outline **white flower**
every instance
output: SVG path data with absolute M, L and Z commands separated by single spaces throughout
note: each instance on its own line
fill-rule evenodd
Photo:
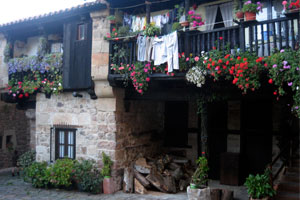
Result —
M 299 86 L 297 86 L 296 89 L 297 91 L 299 88 Z
M 202 86 L 205 82 L 205 77 L 207 73 L 206 70 L 204 70 L 197 66 L 193 67 L 187 72 L 186 77 L 187 81 L 188 81 L 195 84 L 198 87 L 202 87 Z

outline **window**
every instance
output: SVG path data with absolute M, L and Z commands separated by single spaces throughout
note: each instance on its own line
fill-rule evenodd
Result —
M 10 150 L 14 149 L 13 148 L 12 135 L 7 135 L 6 137 L 6 141 L 5 145 L 6 143 L 6 148 Z
M 52 43 L 51 46 L 51 53 L 63 53 L 63 44 L 61 43 L 59 43 L 55 42 L 57 43 Z
M 78 24 L 77 27 L 77 40 L 85 40 L 86 38 L 86 24 Z
M 75 150 L 76 138 L 76 130 L 74 129 L 56 129 L 55 146 L 55 159 L 59 159 L 67 157 L 73 159 L 75 159 L 76 149 Z
M 2 148 L 2 144 L 3 136 L 0 136 L 0 151 Z

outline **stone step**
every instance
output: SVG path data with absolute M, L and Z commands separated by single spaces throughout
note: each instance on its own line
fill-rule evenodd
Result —
M 287 170 L 288 172 L 297 173 L 299 174 L 300 172 L 300 168 L 298 167 L 289 167 Z
M 300 200 L 300 198 L 299 193 L 291 193 L 283 192 L 279 192 L 275 195 L 274 200 Z
M 288 176 L 290 175 L 286 175 L 284 176 L 282 181 L 287 182 L 295 182 L 299 183 L 300 181 L 300 177 L 298 176 L 292 175 Z
M 281 182 L 278 187 L 278 191 L 288 192 L 295 193 L 299 193 L 300 191 L 300 187 L 299 182 Z

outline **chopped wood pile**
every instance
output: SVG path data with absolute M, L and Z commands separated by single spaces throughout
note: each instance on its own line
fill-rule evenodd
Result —
M 133 192 L 141 194 L 146 194 L 148 190 L 156 189 L 162 192 L 169 193 L 175 193 L 181 191 L 185 191 L 190 182 L 191 178 L 193 174 L 194 170 L 189 161 L 189 160 L 181 158 L 180 159 L 173 157 L 169 155 L 164 155 L 154 158 L 140 158 L 133 162 L 131 167 L 126 168 L 124 172 L 123 188 L 124 192 L 131 193 Z

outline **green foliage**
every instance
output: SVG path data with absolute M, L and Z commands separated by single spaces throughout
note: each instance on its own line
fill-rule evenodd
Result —
M 177 16 L 176 17 L 178 21 L 179 21 L 179 20 L 181 17 L 182 15 L 183 17 L 185 9 L 184 6 L 181 6 L 177 4 L 174 6 L 177 10 Z
M 28 151 L 21 155 L 18 160 L 19 166 L 24 169 L 30 166 L 36 159 L 36 152 L 33 150 L 29 150 L 31 151 Z
M 172 31 L 176 31 L 181 29 L 182 28 L 179 22 L 176 22 L 172 24 Z
M 156 24 L 153 23 L 149 23 L 151 24 L 147 24 L 143 32 L 145 36 L 149 36 L 150 37 L 155 36 L 160 34 L 160 28 L 154 25 Z
M 74 161 L 70 159 L 66 158 L 64 159 L 60 159 L 56 161 L 53 165 L 49 166 L 46 172 L 46 175 L 50 183 L 55 187 L 59 187 L 63 186 L 67 187 L 71 185 L 72 183 L 71 173 L 73 169 L 74 165 Z
M 109 156 L 107 155 L 103 152 L 102 153 L 102 157 L 103 167 L 101 172 L 102 176 L 109 176 L 107 177 L 111 176 L 111 167 L 113 164 L 113 163 Z
M 274 95 L 282 96 L 290 93 L 293 95 L 293 99 L 294 103 L 291 109 L 299 118 L 300 116 L 300 89 L 299 91 L 300 83 L 300 58 L 299 60 L 300 54 L 300 50 L 282 49 L 282 50 L 275 52 L 270 56 L 264 60 L 268 64 L 269 68 L 269 83 L 274 85 L 278 88 L 274 90 Z
M 242 10 L 244 12 L 250 12 L 257 13 L 262 10 L 262 4 L 260 2 L 254 3 L 253 4 L 251 0 L 245 0 L 244 3 Z
M 115 15 L 109 15 L 108 17 L 107 15 L 107 20 L 113 21 L 117 19 L 116 18 Z
M 33 186 L 39 188 L 43 188 L 48 186 L 49 185 L 49 181 L 47 175 L 46 176 L 47 167 L 47 163 L 45 162 L 34 162 L 28 167 L 27 167 L 25 172 L 27 177 L 29 177 L 31 181 L 32 185 Z
M 82 191 L 94 193 L 98 193 L 102 191 L 100 191 L 103 178 L 100 172 L 96 167 L 96 164 L 94 160 L 83 160 L 79 162 L 75 162 L 71 175 L 74 181 L 75 180 L 82 190 Z
M 197 188 L 203 187 L 207 182 L 208 180 L 208 170 L 209 172 L 208 162 L 206 158 L 204 157 L 199 157 L 197 161 L 196 160 L 197 168 L 192 177 L 192 183 L 196 185 Z
M 270 184 L 270 180 L 269 177 L 271 172 L 269 171 L 271 170 L 266 169 L 264 173 L 264 174 L 259 175 L 261 174 L 254 175 L 256 176 L 250 174 L 246 180 L 245 185 L 247 187 L 247 191 L 250 196 L 255 199 L 259 199 L 267 197 L 271 197 L 275 195 L 275 191 Z

